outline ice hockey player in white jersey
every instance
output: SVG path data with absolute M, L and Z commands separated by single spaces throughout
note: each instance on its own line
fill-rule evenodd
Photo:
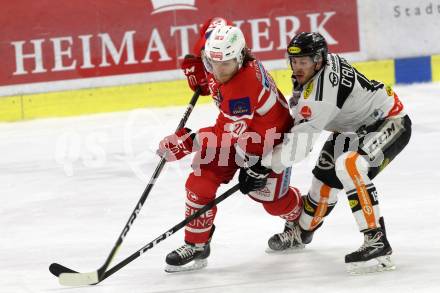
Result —
M 304 32 L 295 36 L 290 42 L 287 50 L 292 71 L 293 93 L 290 103 L 292 114 L 295 121 L 289 137 L 284 139 L 284 143 L 275 147 L 272 154 L 264 158 L 263 164 L 268 165 L 276 172 L 301 160 L 310 152 L 314 142 L 323 129 L 332 132 L 322 149 L 317 163 L 313 171 L 312 185 L 304 201 L 304 207 L 299 221 L 291 222 L 287 221 L 283 233 L 276 234 L 269 239 L 269 247 L 273 250 L 283 250 L 295 247 L 303 247 L 312 240 L 313 232 L 320 227 L 337 202 L 337 195 L 343 188 L 348 197 L 349 204 L 360 231 L 364 234 L 364 243 L 358 250 L 345 256 L 345 261 L 350 272 L 361 273 L 368 271 L 389 270 L 395 268 L 390 257 L 392 250 L 386 236 L 384 222 L 379 209 L 378 194 L 375 186 L 371 180 L 380 172 L 399 154 L 409 141 L 411 134 L 411 122 L 396 94 L 382 83 L 367 78 L 337 54 L 329 54 L 325 39 L 318 33 L 308 33 Z M 370 267 L 371 262 L 376 263 Z

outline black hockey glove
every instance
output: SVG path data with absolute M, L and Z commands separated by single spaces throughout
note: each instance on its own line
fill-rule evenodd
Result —
M 248 194 L 249 192 L 263 189 L 267 183 L 267 178 L 271 170 L 263 166 L 259 162 L 251 167 L 244 167 L 240 168 L 239 179 L 239 187 L 240 191 L 244 194 Z

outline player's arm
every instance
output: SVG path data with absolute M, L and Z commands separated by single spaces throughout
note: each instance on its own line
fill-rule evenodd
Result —
M 290 132 L 286 134 L 282 144 L 275 146 L 273 152 L 267 155 L 263 158 L 262 163 L 264 166 L 269 167 L 277 173 L 281 172 L 286 168 L 291 166 L 292 164 L 297 163 L 304 159 L 308 156 L 321 132 L 325 127 L 340 111 L 335 105 L 324 101 L 313 101 L 306 104 L 299 104 L 295 111 L 295 125 Z

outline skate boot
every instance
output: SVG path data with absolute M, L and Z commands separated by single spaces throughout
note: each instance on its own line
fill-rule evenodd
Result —
M 358 275 L 367 273 L 394 270 L 395 267 L 391 259 L 392 249 L 382 228 L 377 228 L 364 232 L 364 244 L 356 251 L 345 256 L 345 262 L 347 267 L 347 271 L 351 274 Z
M 301 236 L 301 230 L 298 223 L 291 221 L 286 221 L 285 225 L 284 232 L 273 235 L 268 241 L 268 245 L 270 249 L 266 251 L 268 252 L 283 251 L 290 250 L 303 249 L 305 246 L 302 241 Z
M 201 269 L 207 266 L 207 259 L 210 254 L 210 246 L 209 242 L 205 244 L 195 244 L 187 243 L 182 246 L 171 252 L 166 256 L 166 260 L 167 266 L 165 269 L 166 272 L 172 273 L 174 272 L 189 271 Z

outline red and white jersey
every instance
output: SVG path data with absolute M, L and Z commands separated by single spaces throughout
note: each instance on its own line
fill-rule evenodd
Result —
M 199 130 L 199 132 L 209 132 L 214 133 L 217 138 L 216 146 L 220 146 L 223 136 L 229 137 L 235 144 L 239 139 L 239 146 L 245 153 L 262 156 L 266 139 L 276 138 L 273 143 L 266 142 L 266 147 L 270 148 L 282 141 L 282 134 L 286 133 L 293 125 L 293 120 L 290 115 L 288 106 L 284 96 L 280 93 L 271 77 L 259 61 L 254 60 L 248 62 L 236 73 L 232 79 L 225 83 L 221 84 L 217 82 L 212 74 L 208 74 L 209 87 L 213 98 L 220 111 L 214 126 Z M 244 148 L 242 144 L 245 141 L 247 142 Z M 271 149 L 265 149 L 264 152 L 271 151 Z M 274 134 L 277 133 L 278 137 Z

